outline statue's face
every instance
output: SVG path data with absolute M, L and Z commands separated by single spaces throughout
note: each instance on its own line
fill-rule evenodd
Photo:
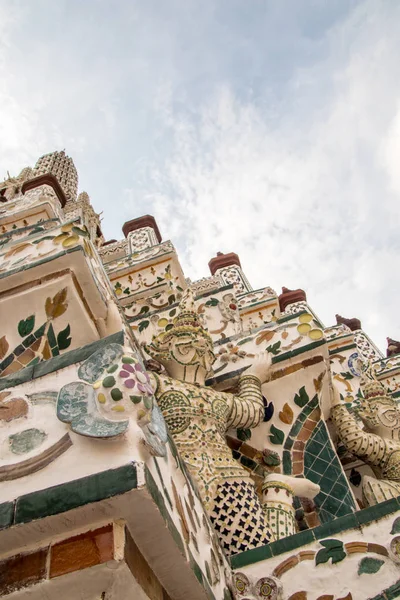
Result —
M 171 360 L 175 361 L 181 365 L 186 366 L 200 367 L 208 373 L 210 371 L 215 358 L 212 347 L 209 340 L 201 334 L 192 332 L 182 335 L 182 334 L 174 336 L 170 343 L 170 352 Z
M 378 434 L 387 439 L 398 439 L 400 431 L 400 411 L 396 406 L 389 404 L 382 404 L 377 402 L 367 410 L 360 412 L 360 417 L 370 431 Z

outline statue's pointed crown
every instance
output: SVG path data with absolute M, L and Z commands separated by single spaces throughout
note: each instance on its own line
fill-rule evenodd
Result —
M 194 296 L 193 292 L 191 288 L 187 288 L 183 295 L 179 305 L 178 314 L 174 323 L 174 327 L 180 327 L 184 326 L 195 327 L 197 328 L 202 327 L 196 309 Z
M 360 412 L 367 412 L 375 406 L 379 404 L 389 405 L 393 405 L 393 407 L 397 407 L 397 403 L 391 396 L 383 384 L 377 380 L 376 375 L 371 366 L 369 366 L 363 373 L 361 377 L 360 386 L 363 396 L 361 401 Z
M 148 354 L 157 360 L 161 358 L 167 358 L 169 354 L 169 347 L 171 342 L 175 336 L 195 334 L 200 334 L 207 340 L 211 348 L 213 348 L 213 343 L 211 337 L 201 323 L 196 310 L 194 296 L 192 289 L 188 288 L 184 293 L 180 302 L 177 315 L 171 327 L 167 331 L 163 331 L 153 338 L 149 344 L 145 345 L 145 349 Z

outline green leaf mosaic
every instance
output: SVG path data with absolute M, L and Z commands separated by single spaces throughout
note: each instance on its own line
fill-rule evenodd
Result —
M 316 555 L 315 561 L 316 565 L 326 563 L 331 558 L 332 564 L 337 563 L 343 560 L 347 556 L 343 548 L 343 542 L 339 540 L 333 539 L 328 539 L 319 542 L 323 547 Z
M 326 523 L 338 517 L 350 514 L 356 510 L 355 504 L 349 488 L 347 480 L 343 472 L 338 458 L 332 446 L 325 424 L 321 421 L 317 426 L 314 431 L 306 446 L 304 460 L 304 476 L 310 479 L 321 486 L 321 491 L 315 498 L 315 503 L 318 508 L 319 517 L 322 523 Z
M 358 575 L 365 574 L 373 574 L 378 572 L 384 563 L 384 560 L 378 559 L 371 557 L 364 557 L 359 564 L 358 571 Z
M 68 324 L 65 329 L 59 332 L 57 338 L 57 342 L 59 350 L 63 350 L 68 348 L 71 344 L 72 338 L 71 340 L 70 333 L 70 325 Z
M 270 428 L 270 435 L 269 433 L 270 442 L 277 445 L 281 445 L 283 443 L 284 439 L 284 432 L 276 427 L 272 424 Z
M 400 533 L 400 517 L 399 517 L 395 519 L 392 525 L 392 530 L 391 528 L 390 534 L 393 535 L 399 533 Z
M 8 438 L 10 449 L 13 453 L 19 455 L 27 453 L 31 451 L 42 444 L 45 439 L 46 439 L 47 435 L 45 432 L 40 430 L 36 428 L 30 428 L 11 435 Z
M 35 322 L 35 315 L 31 315 L 24 320 L 21 320 L 18 325 L 18 332 L 21 337 L 24 337 L 30 334 L 33 330 Z
M 302 408 L 308 403 L 309 399 L 309 397 L 306 391 L 304 385 L 299 391 L 299 393 L 295 395 L 294 400 L 295 404 Z

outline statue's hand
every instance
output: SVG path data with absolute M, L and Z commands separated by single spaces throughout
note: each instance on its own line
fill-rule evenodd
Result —
M 274 473 L 271 473 L 265 476 L 264 483 L 275 482 L 275 481 L 285 483 L 291 487 L 293 492 L 295 496 L 305 497 L 311 499 L 313 499 L 320 491 L 320 486 L 308 479 L 303 477 L 297 477 Z
M 254 361 L 250 367 L 245 371 L 244 371 L 243 375 L 252 375 L 258 378 L 262 384 L 269 379 L 270 370 L 272 362 L 270 353 L 266 352 L 260 352 L 256 357 Z

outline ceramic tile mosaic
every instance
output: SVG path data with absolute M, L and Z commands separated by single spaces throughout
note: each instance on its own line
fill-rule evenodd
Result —
M 306 446 L 304 460 L 304 476 L 321 485 L 321 492 L 315 497 L 315 503 L 318 508 L 318 513 L 322 523 L 330 521 L 337 517 L 344 516 L 350 514 L 356 510 L 355 502 L 350 491 L 348 482 L 342 470 L 337 454 L 334 451 L 325 424 L 321 421 L 314 431 Z

